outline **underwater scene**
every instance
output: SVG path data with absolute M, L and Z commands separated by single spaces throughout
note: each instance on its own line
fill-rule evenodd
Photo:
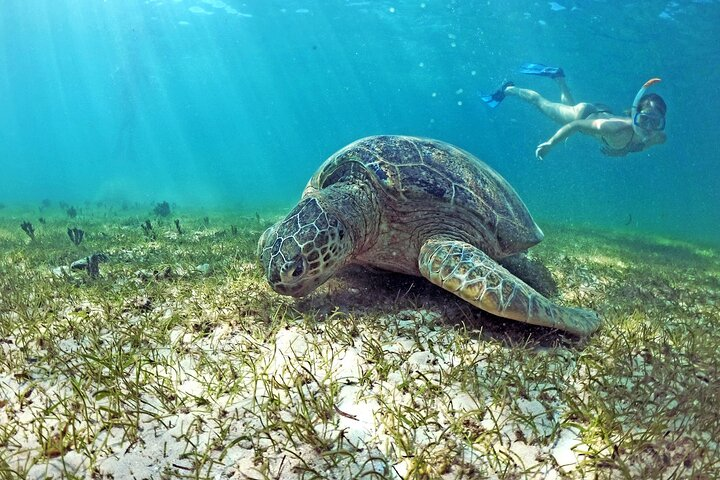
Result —
M 717 142 L 720 117 L 720 0 L 635 1 L 589 0 L 528 1 L 394 0 L 4 0 L 0 13 L 0 479 L 720 479 L 720 172 Z

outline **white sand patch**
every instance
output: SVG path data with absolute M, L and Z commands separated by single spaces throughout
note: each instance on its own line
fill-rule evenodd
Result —
M 529 445 L 521 441 L 517 441 L 510 444 L 509 451 L 515 455 L 522 465 L 523 469 L 529 470 L 534 468 L 539 463 L 538 460 L 541 451 L 540 447 Z
M 547 410 L 545 406 L 537 400 L 517 399 L 517 405 L 521 413 L 528 421 L 519 424 L 519 426 L 525 438 L 530 440 L 534 440 L 538 438 L 545 438 L 551 435 L 554 430 L 557 423 L 556 412 Z
M 557 441 L 551 450 L 551 453 L 563 473 L 568 473 L 574 470 L 581 459 L 582 455 L 576 453 L 575 449 L 579 447 L 587 449 L 579 435 L 579 430 L 575 427 L 570 427 L 562 430 Z
M 276 336 L 274 344 L 275 346 L 275 351 L 280 355 L 280 359 L 276 359 L 276 365 L 281 366 L 288 358 L 293 356 L 295 357 L 302 356 L 307 352 L 308 346 L 303 334 L 298 328 L 288 328 L 280 330 Z
M 388 353 L 407 353 L 413 351 L 416 345 L 415 341 L 409 338 L 400 337 L 395 339 L 393 343 L 383 346 L 383 350 Z
M 364 398 L 365 393 L 358 386 L 346 386 L 341 389 L 339 396 L 338 410 L 341 414 L 339 419 L 338 428 L 344 430 L 349 442 L 357 448 L 370 442 L 375 435 L 377 431 L 375 419 L 379 409 L 379 405 L 376 400 Z
M 432 478 L 456 478 L 461 464 L 473 465 L 474 472 L 489 479 L 513 465 L 534 473 L 526 478 L 559 478 L 550 456 L 569 472 L 579 461 L 572 448 L 581 442 L 580 432 L 566 428 L 560 436 L 556 427 L 564 408 L 554 399 L 550 385 L 536 384 L 527 397 L 493 398 L 491 390 L 474 386 L 494 371 L 505 377 L 516 370 L 511 364 L 498 369 L 492 362 L 492 356 L 509 348 L 467 339 L 461 344 L 452 328 L 436 324 L 437 315 L 423 310 L 402 312 L 357 325 L 357 333 L 349 337 L 343 324 L 319 323 L 310 329 L 302 323 L 287 325 L 268 338 L 255 336 L 245 323 L 223 322 L 223 316 L 201 305 L 202 320 L 213 327 L 198 330 L 179 323 L 165 334 L 166 343 L 153 346 L 144 357 L 133 357 L 132 345 L 118 341 L 120 333 L 108 331 L 93 341 L 102 341 L 127 363 L 117 384 L 118 393 L 89 391 L 85 401 L 93 412 L 88 421 L 78 419 L 73 427 L 88 433 L 90 457 L 72 449 L 58 458 L 48 459 L 37 453 L 44 449 L 36 433 L 39 417 L 49 435 L 58 434 L 67 423 L 45 415 L 45 407 L 76 395 L 65 376 L 29 381 L 6 374 L 0 375 L 0 422 L 22 426 L 12 436 L 11 443 L 24 446 L 3 459 L 15 468 L 27 469 L 30 474 L 57 476 L 62 459 L 80 477 L 95 469 L 101 477 L 150 479 L 170 475 L 191 475 L 198 459 L 204 459 L 202 474 L 213 478 L 302 478 L 315 472 L 323 477 L 407 478 L 423 472 Z M 74 363 L 92 345 L 86 338 L 60 338 L 58 353 Z M 124 328 L 143 329 L 144 315 L 126 314 Z M 59 314 L 83 322 L 97 310 L 86 304 L 82 315 L 70 310 Z M 118 375 L 114 361 L 92 371 L 103 378 Z M 159 318 L 173 319 L 172 308 L 156 305 Z M 511 466 L 487 461 L 488 452 L 495 452 Z M 1 343 L 4 352 L 17 353 L 14 343 Z M 469 376 L 454 377 L 456 369 L 465 369 Z M 539 390 L 546 393 L 543 401 L 538 400 Z M 102 428 L 112 418 L 116 425 Z
M 437 357 L 432 353 L 428 351 L 419 351 L 411 354 L 407 361 L 408 366 L 419 371 L 428 373 L 437 372 L 440 370 Z
M 31 479 L 44 480 L 50 478 L 66 478 L 72 475 L 81 475 L 86 471 L 90 461 L 84 456 L 76 452 L 69 452 L 60 457 L 50 459 L 47 463 L 33 466 L 28 472 L 26 479 Z

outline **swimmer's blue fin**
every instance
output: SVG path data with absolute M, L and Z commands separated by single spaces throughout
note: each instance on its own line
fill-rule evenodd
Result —
M 565 76 L 562 68 L 558 67 L 552 67 L 541 64 L 530 63 L 526 63 L 520 66 L 520 72 L 524 74 L 543 76 L 555 79 L 556 78 L 564 77 Z
M 501 103 L 505 96 L 505 89 L 509 86 L 514 85 L 511 81 L 505 81 L 500 88 L 490 95 L 481 95 L 481 100 L 489 106 L 489 107 L 494 108 Z

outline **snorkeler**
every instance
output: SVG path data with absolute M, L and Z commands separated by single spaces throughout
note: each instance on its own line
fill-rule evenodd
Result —
M 494 109 L 507 95 L 516 96 L 534 105 L 548 117 L 563 125 L 549 140 L 537 146 L 535 156 L 541 161 L 555 145 L 577 132 L 592 136 L 602 141 L 603 145 L 601 149 L 604 154 L 617 157 L 624 156 L 629 153 L 643 151 L 651 146 L 666 142 L 666 136 L 663 131 L 665 126 L 666 104 L 660 96 L 654 93 L 646 94 L 647 88 L 660 81 L 659 77 L 648 80 L 637 93 L 632 106 L 630 117 L 614 115 L 605 105 L 588 103 L 575 103 L 566 84 L 563 69 L 556 67 L 550 67 L 540 64 L 524 64 L 521 68 L 520 73 L 548 77 L 554 80 L 560 88 L 561 103 L 551 102 L 533 90 L 516 87 L 512 82 L 505 82 L 494 94 L 480 97 L 487 104 Z

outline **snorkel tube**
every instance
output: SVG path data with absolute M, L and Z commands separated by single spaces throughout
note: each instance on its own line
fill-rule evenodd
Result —
M 657 83 L 661 82 L 661 78 L 651 78 L 650 80 L 646 81 L 643 85 L 639 90 L 633 102 L 632 109 L 631 118 L 634 119 L 641 99 L 649 87 Z

